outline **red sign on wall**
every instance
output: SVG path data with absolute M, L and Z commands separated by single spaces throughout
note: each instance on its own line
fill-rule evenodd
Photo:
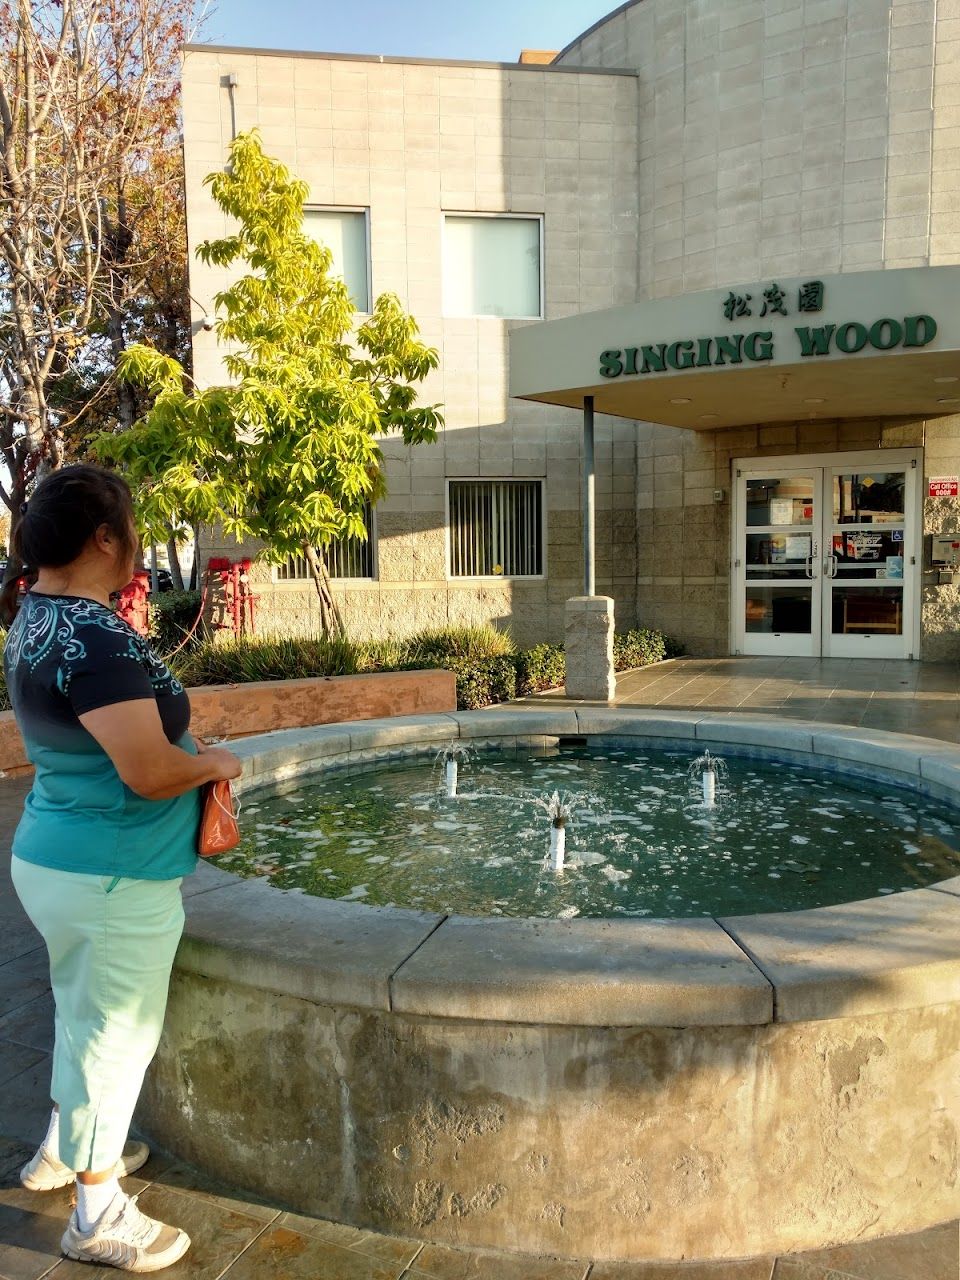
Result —
M 932 498 L 951 497 L 960 496 L 960 477 L 956 476 L 929 477 L 928 496 Z

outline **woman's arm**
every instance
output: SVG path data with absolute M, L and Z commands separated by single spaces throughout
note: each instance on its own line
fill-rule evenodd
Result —
M 169 742 L 165 735 L 156 702 L 153 698 L 140 698 L 111 704 L 79 715 L 80 722 L 91 734 L 110 758 L 124 783 L 144 799 L 158 800 L 172 798 L 211 781 L 238 777 L 242 769 L 240 760 L 224 748 L 208 748 L 196 756 Z

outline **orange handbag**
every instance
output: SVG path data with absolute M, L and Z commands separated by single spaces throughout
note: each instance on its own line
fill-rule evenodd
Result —
M 232 849 L 240 842 L 240 832 L 234 808 L 234 799 L 229 780 L 220 780 L 205 784 L 202 790 L 202 805 L 198 839 L 198 852 L 201 857 L 213 857 Z

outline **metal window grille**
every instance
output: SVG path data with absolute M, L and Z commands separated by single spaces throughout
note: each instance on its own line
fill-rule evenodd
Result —
M 343 538 L 332 541 L 321 549 L 331 579 L 348 578 L 374 578 L 373 551 L 372 515 L 370 505 L 366 504 L 364 510 L 364 522 L 367 533 L 366 539 L 352 538 Z M 277 567 L 277 581 L 288 581 L 309 580 L 312 576 L 305 557 L 301 555 L 293 555 Z
M 543 571 L 542 520 L 542 481 L 450 481 L 449 486 L 449 507 L 450 571 L 452 577 L 501 576 L 509 577 L 540 576 Z

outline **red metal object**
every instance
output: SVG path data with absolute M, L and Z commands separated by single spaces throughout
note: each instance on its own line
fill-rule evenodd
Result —
M 222 557 L 213 557 L 208 562 L 208 574 L 222 584 L 224 603 L 224 616 L 230 620 L 215 624 L 221 629 L 231 629 L 236 637 L 255 631 L 255 597 L 250 589 L 249 576 L 252 562 L 249 558 L 234 562 Z
M 125 621 L 140 635 L 145 636 L 149 633 L 149 618 L 148 595 L 150 587 L 150 575 L 146 570 L 135 571 L 133 579 L 120 593 L 116 614 Z

